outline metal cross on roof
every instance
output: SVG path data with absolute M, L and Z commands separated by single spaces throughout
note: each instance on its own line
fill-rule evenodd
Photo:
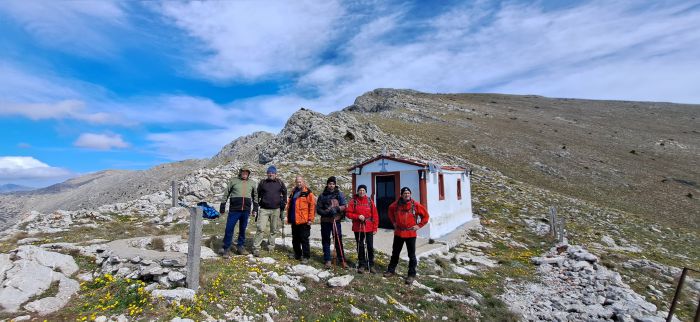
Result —
M 380 172 L 387 172 L 386 165 L 388 165 L 388 161 L 387 163 L 386 160 L 382 158 L 379 164 L 381 167 Z

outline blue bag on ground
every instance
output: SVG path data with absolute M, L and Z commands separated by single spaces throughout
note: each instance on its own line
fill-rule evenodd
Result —
M 208 205 L 207 202 L 200 202 L 196 204 L 203 209 L 203 218 L 208 219 L 216 219 L 220 217 L 220 213 L 214 208 Z

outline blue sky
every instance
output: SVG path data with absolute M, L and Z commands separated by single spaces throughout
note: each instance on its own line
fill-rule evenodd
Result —
M 234 138 L 257 131 L 279 132 L 290 114 L 304 106 L 327 114 L 351 104 L 360 94 L 379 87 L 408 88 L 429 92 L 489 92 L 583 98 L 700 103 L 700 1 L 503 1 L 386 2 L 370 1 L 219 1 L 215 2 L 153 1 L 9 1 L 0 6 L 0 130 L 0 184 L 9 182 L 37 186 L 52 184 L 73 176 L 105 169 L 144 169 L 160 163 L 191 158 L 209 158 Z

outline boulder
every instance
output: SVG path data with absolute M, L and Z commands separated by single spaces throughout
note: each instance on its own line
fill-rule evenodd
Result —
M 52 268 L 57 268 L 66 275 L 69 276 L 78 271 L 78 267 L 72 256 L 62 254 L 54 252 L 47 251 L 36 246 L 29 245 L 19 246 L 16 252 L 16 258 L 34 261 L 44 266 Z
M 59 283 L 59 290 L 57 296 L 48 297 L 28 303 L 24 307 L 27 311 L 34 312 L 41 316 L 47 315 L 55 312 L 61 309 L 68 303 L 72 296 L 76 294 L 80 287 L 79 283 L 72 279 L 66 277 L 62 275 L 58 277 Z
M 54 278 L 54 274 L 61 274 L 52 271 L 51 269 L 36 262 L 22 259 L 15 262 L 12 268 L 6 272 L 7 279 L 2 284 L 0 290 L 0 307 L 4 310 L 10 312 L 17 312 L 21 305 L 31 298 L 41 294 L 49 288 Z
M 332 287 L 347 287 L 354 278 L 355 277 L 352 275 L 345 275 L 343 276 L 334 277 L 328 280 L 328 285 Z
M 170 301 L 178 301 L 185 300 L 192 301 L 194 300 L 195 292 L 194 290 L 186 288 L 177 288 L 170 290 L 160 290 L 156 289 L 151 292 L 151 296 L 155 298 L 164 298 Z

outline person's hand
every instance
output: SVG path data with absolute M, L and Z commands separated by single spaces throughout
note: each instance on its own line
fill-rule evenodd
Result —
M 359 215 L 358 219 L 361 221 L 365 221 L 365 217 L 363 215 Z
M 411 230 L 416 231 L 421 228 L 417 225 L 413 225 L 415 226 L 411 227 Z
M 310 226 L 311 224 L 312 226 L 312 222 L 311 221 L 307 221 L 307 223 L 306 224 Z
M 336 215 L 337 213 L 337 208 L 335 207 L 331 207 L 329 211 L 331 215 Z

